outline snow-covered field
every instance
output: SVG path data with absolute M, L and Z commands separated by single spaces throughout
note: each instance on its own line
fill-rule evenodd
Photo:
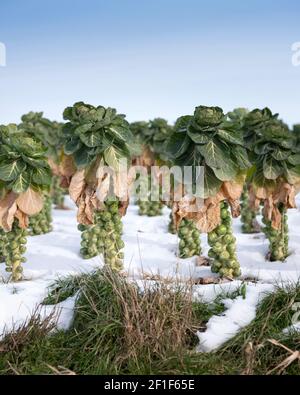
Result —
M 199 351 L 208 351 L 216 348 L 233 336 L 244 326 L 250 323 L 254 317 L 258 301 L 277 284 L 296 283 L 300 276 L 300 211 L 291 209 L 289 215 L 290 237 L 290 256 L 285 263 L 272 263 L 264 261 L 268 248 L 268 243 L 263 234 L 255 235 L 241 235 L 241 227 L 239 219 L 234 221 L 234 230 L 237 237 L 238 255 L 242 270 L 242 277 L 238 280 L 222 284 L 194 285 L 194 293 L 195 299 L 211 302 L 218 295 L 233 291 L 239 287 L 246 278 L 246 297 L 239 296 L 233 300 L 228 298 L 224 302 L 227 309 L 223 315 L 212 317 L 208 323 L 206 331 L 199 333 Z M 90 271 L 103 265 L 99 257 L 88 260 L 81 259 L 79 255 L 80 241 L 80 233 L 77 229 L 76 216 L 76 209 L 69 199 L 68 204 L 71 209 L 66 211 L 53 210 L 54 231 L 46 235 L 28 237 L 27 262 L 24 266 L 24 281 L 17 283 L 7 283 L 7 275 L 4 264 L 0 264 L 0 335 L 26 320 L 48 293 L 48 288 L 58 277 Z M 184 280 L 213 276 L 209 267 L 195 265 L 196 258 L 183 260 L 176 257 L 177 243 L 177 236 L 168 233 L 169 211 L 166 207 L 163 216 L 151 218 L 138 216 L 138 207 L 131 204 L 124 219 L 125 267 L 131 276 L 137 279 L 159 275 L 168 279 L 177 278 Z M 72 319 L 75 298 L 72 297 L 56 306 L 44 306 L 41 313 L 47 315 L 55 309 L 59 315 L 57 327 L 67 328 Z M 207 253 L 208 249 L 205 234 L 202 238 L 203 254 Z

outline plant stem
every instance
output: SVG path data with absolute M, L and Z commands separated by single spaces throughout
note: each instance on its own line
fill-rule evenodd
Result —
M 278 207 L 281 214 L 281 225 L 279 230 L 273 229 L 271 221 L 264 219 L 264 222 L 266 225 L 264 229 L 264 232 L 269 240 L 270 245 L 269 248 L 270 248 L 269 257 L 270 261 L 285 261 L 288 256 L 288 244 L 289 240 L 288 233 L 288 223 L 287 210 L 282 204 Z
M 60 186 L 60 178 L 57 176 L 53 176 L 52 185 L 52 201 L 55 206 L 60 209 L 64 209 L 65 208 L 64 203 L 65 190 Z
M 124 255 L 122 251 L 124 244 L 122 237 L 122 223 L 121 216 L 118 209 L 118 201 L 109 201 L 105 203 L 105 209 L 102 211 L 97 211 L 94 216 L 94 225 L 87 226 L 83 225 L 79 225 L 79 228 L 82 232 L 81 250 L 80 251 L 83 258 L 88 259 L 98 255 L 103 254 L 105 264 L 109 266 L 114 270 L 118 271 L 123 268 L 123 261 Z
M 179 257 L 185 259 L 194 256 L 199 256 L 201 253 L 200 232 L 196 227 L 193 221 L 187 219 L 183 219 L 180 223 L 178 232 L 179 240 Z
M 241 199 L 241 213 L 242 231 L 243 233 L 248 234 L 259 233 L 260 231 L 260 227 L 256 219 L 257 213 L 256 211 L 250 208 L 249 199 L 248 186 L 249 185 L 245 184 Z
M 141 183 L 147 183 L 148 189 L 148 199 L 146 200 L 138 200 L 139 211 L 139 215 L 156 216 L 162 215 L 162 212 L 163 204 L 159 201 L 153 199 L 159 196 L 158 192 L 160 187 L 158 183 L 153 182 L 151 175 L 146 176 L 148 177 L 141 177 Z M 153 195 L 151 194 L 153 191 Z
M 52 223 L 52 201 L 51 196 L 47 194 L 44 199 L 44 205 L 42 210 L 37 214 L 29 218 L 29 230 L 30 228 L 29 234 L 32 236 L 44 234 L 51 232 L 53 230 Z
M 25 253 L 27 240 L 26 238 L 27 232 L 25 229 L 21 229 L 18 225 L 18 221 L 16 219 L 13 224 L 11 232 L 4 232 L 3 239 L 4 243 L 3 248 L 3 253 L 4 259 L 6 263 L 6 271 L 11 273 L 11 277 L 12 281 L 20 281 L 22 278 L 23 269 L 22 268 L 22 263 L 26 262 L 26 258 L 22 255 Z
M 225 276 L 231 278 L 240 276 L 240 267 L 236 253 L 236 239 L 233 234 L 232 229 L 232 222 L 231 215 L 229 211 L 229 207 L 227 202 L 221 202 L 220 204 L 221 224 L 213 231 L 208 234 L 208 242 L 211 248 L 208 254 L 212 261 L 212 271 L 220 274 L 221 277 Z

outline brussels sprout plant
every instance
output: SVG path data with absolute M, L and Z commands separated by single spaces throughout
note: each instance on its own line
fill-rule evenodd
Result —
M 178 119 L 175 126 L 175 130 L 170 139 L 167 150 L 173 159 L 174 163 L 180 166 L 203 166 L 204 173 L 202 197 L 204 201 L 203 206 L 193 213 L 183 215 L 194 222 L 199 230 L 208 233 L 208 238 L 211 248 L 209 255 L 212 260 L 212 271 L 219 272 L 221 276 L 235 277 L 240 274 L 239 264 L 237 260 L 235 248 L 235 238 L 232 233 L 231 224 L 231 217 L 228 211 L 229 203 L 233 216 L 239 216 L 239 201 L 247 170 L 251 166 L 241 133 L 238 129 L 233 127 L 231 123 L 227 121 L 222 109 L 218 107 L 210 107 L 200 106 L 196 108 L 193 116 L 185 116 Z M 182 219 L 180 202 L 173 207 L 174 214 L 178 216 L 178 221 Z M 191 206 L 195 204 L 196 198 L 191 198 Z
M 251 188 L 248 177 L 247 178 L 243 190 L 241 197 L 241 212 L 242 232 L 246 234 L 260 233 L 260 228 L 259 224 L 257 220 L 257 215 L 260 209 L 254 209 L 250 203 L 249 191 Z M 231 127 L 237 129 L 240 134 L 241 129 L 243 132 L 245 128 L 245 120 L 248 113 L 249 113 L 247 109 L 243 108 L 237 108 L 227 114 L 227 120 Z M 252 124 L 248 124 L 246 129 L 251 128 Z M 262 119 L 260 123 L 264 123 L 265 119 Z M 270 120 L 267 114 L 266 120 Z M 249 172 L 251 175 L 251 168 Z
M 284 261 L 288 255 L 288 240 L 287 209 L 296 207 L 295 200 L 295 185 L 299 182 L 300 174 L 300 146 L 297 142 L 294 134 L 290 132 L 287 126 L 277 119 L 277 115 L 272 115 L 269 109 L 261 110 L 254 110 L 246 117 L 246 124 L 256 119 L 261 119 L 268 114 L 269 120 L 248 130 L 245 136 L 245 141 L 252 154 L 253 159 L 255 164 L 255 168 L 252 176 L 253 196 L 252 200 L 256 202 L 257 207 L 262 201 L 264 204 L 263 216 L 266 227 L 264 231 L 269 239 L 270 243 L 270 251 L 269 256 L 271 261 Z
M 30 112 L 21 117 L 22 122 L 19 126 L 26 134 L 38 140 L 45 148 L 49 163 L 51 164 L 59 161 L 59 153 L 61 148 L 61 144 L 60 140 L 61 136 L 61 126 L 59 123 L 53 122 L 43 117 L 43 112 Z M 47 202 L 40 213 L 30 218 L 30 235 L 38 235 L 47 233 L 52 230 L 52 203 L 50 193 L 48 190 L 45 196 L 45 202 Z M 52 177 L 52 189 L 56 182 Z
M 129 147 L 132 137 L 129 127 L 124 115 L 118 114 L 115 109 L 100 106 L 96 107 L 80 102 L 71 107 L 67 107 L 63 113 L 64 119 L 68 121 L 63 128 L 64 150 L 65 154 L 72 158 L 76 168 L 71 178 L 69 189 L 70 195 L 79 208 L 77 217 L 79 224 L 78 228 L 82 232 L 81 255 L 86 259 L 103 253 L 105 263 L 117 271 L 122 268 L 123 255 L 122 250 L 124 244 L 121 238 L 122 232 L 121 216 L 125 214 L 128 203 L 128 190 L 124 191 L 121 186 L 124 179 L 120 165 L 121 159 L 130 159 L 130 152 Z M 111 178 L 104 174 L 104 166 L 108 166 L 114 170 L 112 186 Z M 113 196 L 109 193 L 113 191 Z
M 151 166 L 164 164 L 168 159 L 165 154 L 165 148 L 166 142 L 171 133 L 172 129 L 165 119 L 157 118 L 148 123 L 146 122 L 136 122 L 131 124 L 131 129 L 137 141 L 140 145 L 142 147 L 140 157 L 137 163 L 144 166 L 148 167 L 149 171 L 148 175 L 141 175 L 140 182 L 144 184 L 149 192 L 146 200 L 142 199 L 138 200 L 139 210 L 139 215 L 155 216 L 162 215 L 163 202 L 154 200 L 154 196 L 160 196 L 160 186 L 158 181 L 153 174 L 151 176 Z
M 0 152 L 0 210 L 1 244 L 2 254 L 6 264 L 6 270 L 11 273 L 11 277 L 13 281 L 19 281 L 22 277 L 22 263 L 26 261 L 24 254 L 26 250 L 26 237 L 29 217 L 38 213 L 43 207 L 43 195 L 50 188 L 51 180 L 51 171 L 46 159 L 46 150 L 40 143 L 27 135 L 23 132 L 17 129 L 16 125 L 0 126 L 1 141 Z

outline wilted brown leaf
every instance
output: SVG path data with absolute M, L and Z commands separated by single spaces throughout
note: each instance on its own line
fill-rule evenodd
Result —
M 44 202 L 43 199 L 42 195 L 38 192 L 33 190 L 32 188 L 28 188 L 27 191 L 19 195 L 19 196 L 16 200 L 17 205 L 20 210 L 26 214 L 30 216 L 34 215 L 38 213 L 42 210 Z

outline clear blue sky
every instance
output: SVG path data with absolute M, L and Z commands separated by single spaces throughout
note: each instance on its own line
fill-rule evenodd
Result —
M 300 40 L 300 0 L 211 0 L 207 1 L 195 0 L 51 0 L 0 0 L 0 41 L 7 46 L 7 68 L 0 67 L 0 123 L 18 122 L 21 115 L 29 110 L 44 111 L 45 115 L 53 119 L 61 119 L 62 110 L 76 101 L 81 100 L 94 104 L 116 107 L 119 112 L 126 113 L 130 121 L 161 116 L 173 121 L 182 114 L 191 113 L 196 105 L 219 105 L 226 111 L 238 106 L 244 106 L 250 108 L 268 106 L 290 124 L 300 120 L 300 67 L 292 66 L 292 43 Z

